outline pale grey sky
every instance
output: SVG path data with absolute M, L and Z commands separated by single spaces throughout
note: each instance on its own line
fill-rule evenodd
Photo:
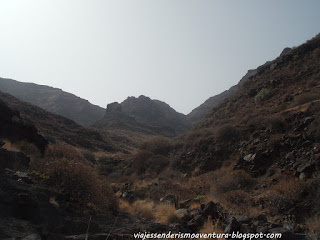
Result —
M 299 45 L 320 32 L 320 0 L 166 0 L 7 0 L 0 0 L 0 76 L 26 82 L 30 82 L 57 87 L 86 99 L 95 104 L 105 107 L 108 103 L 116 101 L 121 102 L 129 96 L 144 95 L 164 101 L 180 112 L 187 113 L 202 103 L 208 98 L 221 92 L 236 84 L 247 71 L 277 57 L 284 48 Z

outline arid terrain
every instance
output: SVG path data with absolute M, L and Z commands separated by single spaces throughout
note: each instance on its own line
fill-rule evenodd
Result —
M 302 45 L 291 49 L 287 48 L 277 58 L 249 71 L 236 85 L 222 93 L 212 97 L 187 115 L 179 113 L 165 103 L 145 96 L 129 97 L 121 103 L 111 103 L 104 109 L 94 105 L 83 99 L 58 89 L 29 83 L 23 84 L 13 80 L 0 78 L 0 239 L 132 239 L 134 233 L 142 232 L 165 233 L 227 233 L 238 232 L 248 234 L 282 234 L 282 239 L 320 239 L 320 34 Z M 259 239 L 268 239 L 265 235 Z

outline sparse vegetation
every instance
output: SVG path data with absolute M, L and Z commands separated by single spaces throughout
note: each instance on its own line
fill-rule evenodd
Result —
M 84 152 L 83 155 L 85 158 L 87 160 L 92 163 L 95 163 L 96 159 L 95 161 L 95 155 L 93 153 L 89 152 Z
M 43 168 L 43 173 L 48 177 L 45 182 L 50 186 L 54 187 L 67 196 L 70 202 L 84 206 L 90 206 L 103 211 L 115 206 L 115 202 L 113 196 L 113 192 L 107 181 L 98 176 L 94 169 L 80 161 L 65 159 L 67 158 L 60 158 L 47 162 Z
M 266 88 L 262 88 L 257 94 L 255 97 L 255 101 L 258 103 L 264 102 L 265 101 L 269 99 L 272 95 L 270 90 Z
M 220 234 L 224 234 L 224 230 L 222 224 L 219 220 L 214 221 L 209 217 L 199 232 L 201 233 L 208 234 L 213 233 Z M 221 239 L 226 239 L 224 238 L 218 238 Z
M 238 137 L 239 133 L 236 127 L 232 125 L 228 124 L 221 126 L 217 131 L 217 140 L 223 142 L 229 141 L 234 138 Z
M 313 101 L 319 99 L 319 96 L 316 95 L 309 92 L 308 93 L 304 93 L 299 95 L 295 97 L 295 102 L 300 105 Z
M 139 148 L 142 150 L 144 150 L 153 153 L 154 155 L 158 154 L 162 155 L 167 156 L 172 146 L 168 138 L 157 136 L 159 137 L 154 137 L 151 139 L 142 143 Z
M 307 220 L 306 224 L 307 230 L 308 228 L 307 234 L 310 240 L 316 240 L 320 239 L 320 217 L 314 217 Z
M 62 143 L 51 144 L 46 150 L 46 154 L 45 155 L 53 160 L 61 159 L 64 158 L 70 160 L 75 160 L 79 161 L 84 159 L 83 155 L 76 148 L 66 144 Z
M 250 189 L 255 185 L 256 181 L 256 180 L 243 170 L 230 171 L 229 169 L 223 168 L 221 169 L 216 171 L 213 176 L 212 187 L 211 191 L 213 196 L 218 197 L 223 194 L 232 191 L 242 189 Z
M 176 219 L 175 213 L 176 209 L 174 205 L 170 204 L 160 204 L 156 209 L 156 217 L 157 221 L 163 224 L 168 224 L 174 222 Z
M 140 218 L 153 219 L 155 218 L 154 209 L 155 205 L 154 202 L 146 200 L 138 200 L 133 203 L 129 203 L 129 202 L 123 200 L 119 200 L 119 208 L 124 211 Z
M 235 191 L 230 191 L 223 194 L 219 197 L 219 201 L 224 208 L 229 210 L 230 211 L 234 214 L 240 215 L 251 216 L 256 214 L 258 215 L 260 211 L 257 211 L 253 212 L 254 208 L 252 206 L 253 203 L 252 196 L 248 193 L 242 190 L 233 190 Z

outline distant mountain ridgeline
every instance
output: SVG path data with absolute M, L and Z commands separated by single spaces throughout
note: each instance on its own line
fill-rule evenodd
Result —
M 137 98 L 135 97 L 129 97 L 121 103 L 113 103 L 108 105 L 104 118 L 96 122 L 93 126 L 102 129 L 112 129 L 112 128 L 144 133 L 150 135 L 160 135 L 168 137 L 173 137 L 186 132 L 191 128 L 191 124 L 183 114 L 177 112 L 167 104 L 158 100 L 152 100 L 148 97 L 142 95 Z
M 80 125 L 71 120 L 53 113 L 51 113 L 43 109 L 20 100 L 6 93 L 0 92 L 0 102 L 7 108 L 12 109 L 12 112 L 15 112 L 15 115 L 19 116 L 19 121 L 28 126 L 34 126 L 41 135 L 47 140 L 52 143 L 59 142 L 63 142 L 78 147 L 86 149 L 102 149 L 106 151 L 114 151 L 116 150 L 110 141 L 103 136 L 96 130 L 86 127 Z M 4 132 L 5 128 L 3 126 L 2 134 L 4 138 L 16 140 L 15 135 L 23 135 L 26 131 L 19 130 L 19 127 L 15 127 L 13 132 Z M 31 138 L 35 133 L 31 132 L 29 137 Z M 13 124 L 14 120 L 10 120 L 8 123 Z M 0 116 L 0 120 L 5 118 L 5 116 Z
M 98 106 L 92 104 L 88 101 L 72 94 L 67 92 L 65 92 L 60 89 L 42 85 L 38 85 L 33 83 L 25 83 L 16 81 L 10 79 L 0 78 L 0 91 L 7 93 L 21 100 L 34 105 L 42 108 L 50 112 L 61 115 L 74 121 L 79 124 L 86 126 L 90 125 L 94 122 L 103 117 L 105 111 L 106 110 Z

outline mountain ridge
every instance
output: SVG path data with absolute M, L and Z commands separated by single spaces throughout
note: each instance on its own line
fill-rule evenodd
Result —
M 168 137 L 173 137 L 186 132 L 191 126 L 185 115 L 177 112 L 166 103 L 159 100 L 153 100 L 141 94 L 138 98 L 134 97 L 129 97 L 121 103 L 115 102 L 108 105 L 104 117 L 95 123 L 94 122 L 93 126 L 101 129 L 106 128 L 114 128 L 140 132 L 150 135 L 162 135 Z
M 88 126 L 99 119 L 102 118 L 105 110 L 99 106 L 92 104 L 87 100 L 70 93 L 63 91 L 62 89 L 33 83 L 26 83 L 15 80 L 4 78 L 0 78 L 0 91 L 7 93 L 21 100 L 42 108 L 50 112 L 58 114 L 73 120 L 81 125 Z

